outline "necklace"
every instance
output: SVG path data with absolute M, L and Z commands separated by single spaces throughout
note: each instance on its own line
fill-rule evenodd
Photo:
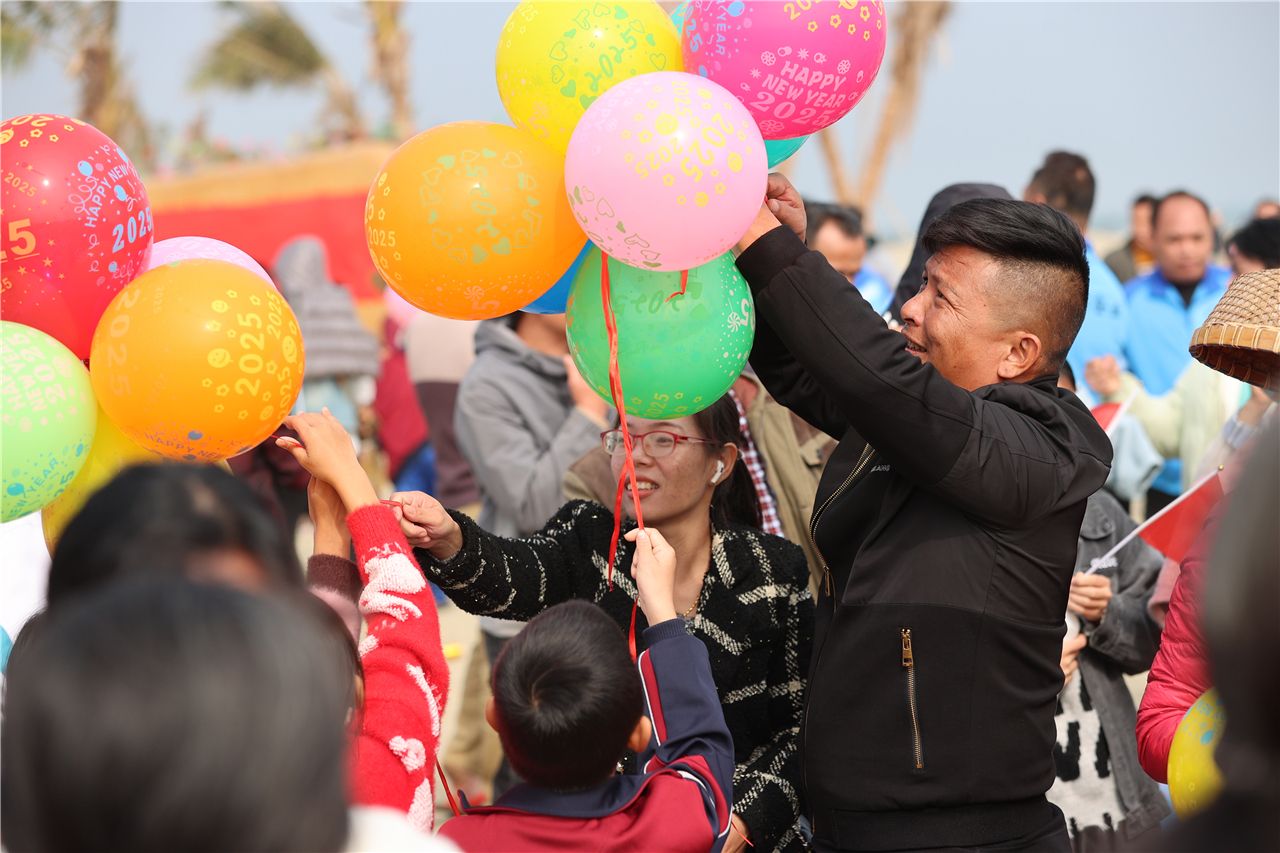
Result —
M 681 618 L 687 620 L 692 617 L 697 608 L 698 601 L 695 597 L 695 601 L 685 610 L 680 613 Z

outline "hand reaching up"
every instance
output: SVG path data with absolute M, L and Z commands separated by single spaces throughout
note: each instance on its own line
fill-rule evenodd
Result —
M 338 494 L 349 512 L 366 505 L 379 503 L 376 491 L 358 460 L 350 437 L 339 421 L 326 408 L 319 413 L 304 413 L 286 418 L 285 425 L 298 432 L 299 440 L 283 437 L 276 440 L 276 445 L 288 451 L 314 477 L 331 485 Z
M 638 603 L 651 626 L 675 618 L 674 592 L 676 561 L 674 549 L 655 528 L 640 528 L 628 532 L 625 538 L 637 545 L 630 572 L 636 581 L 638 590 Z
M 462 549 L 463 543 L 461 528 L 436 499 L 422 492 L 413 491 L 393 493 L 391 500 L 401 505 L 393 507 L 407 540 L 412 547 L 426 549 L 436 558 L 442 560 L 449 559 Z

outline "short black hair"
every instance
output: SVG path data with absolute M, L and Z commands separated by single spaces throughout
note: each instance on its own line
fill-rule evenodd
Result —
M 1074 371 L 1069 362 L 1064 360 L 1060 368 L 1059 373 L 1060 382 L 1064 381 L 1068 383 L 1073 391 L 1078 389 L 1078 386 Z
M 1186 190 L 1179 189 L 1170 192 L 1156 200 L 1153 207 L 1151 220 L 1153 229 L 1158 222 L 1159 211 L 1167 203 L 1176 199 L 1189 199 L 1198 204 L 1203 210 L 1206 217 L 1210 222 L 1212 228 L 1212 216 L 1210 208 L 1206 201 L 1199 196 Z
M 848 238 L 865 237 L 862 210 L 854 206 L 823 202 L 805 202 L 805 210 L 807 219 L 806 230 L 806 243 L 811 246 L 819 230 L 830 221 Z
M 348 833 L 346 704 L 347 686 L 320 629 L 304 611 L 283 600 L 172 578 L 137 578 L 90 593 L 46 615 L 30 643 L 9 667 L 0 759 L 3 768 L 2 819 L 6 847 L 15 850 L 343 850 Z
M 1148 193 L 1142 193 L 1135 197 L 1131 204 L 1131 208 L 1143 205 L 1147 205 L 1154 206 L 1158 201 L 1157 197 Z
M 628 738 L 643 713 L 643 688 L 619 626 L 596 605 L 584 601 L 571 601 L 554 606 L 531 620 L 518 635 L 509 641 L 494 664 L 492 682 L 500 739 L 513 770 L 531 784 L 560 791 L 587 789 L 609 778 L 625 751 Z
M 1260 262 L 1267 269 L 1280 268 L 1280 219 L 1272 218 L 1259 218 L 1252 220 L 1235 233 L 1227 242 L 1227 247 L 1234 246 L 1239 254 Z
M 1048 205 L 1080 220 L 1088 220 L 1093 206 L 1096 189 L 1095 179 L 1087 160 L 1081 155 L 1064 151 L 1055 151 L 1048 154 L 1042 164 L 1031 179 L 1031 187 L 1044 196 Z
M 234 476 L 214 466 L 179 463 L 166 463 L 128 467 L 93 495 L 68 524 L 53 551 L 48 580 L 47 601 L 52 609 L 68 598 L 120 577 L 141 574 L 186 575 L 193 558 L 223 551 L 241 551 L 259 563 L 269 586 L 302 588 L 302 573 L 295 549 L 256 494 Z
M 1089 271 L 1083 235 L 1071 218 L 1047 205 L 1010 200 L 983 198 L 958 203 L 931 224 L 924 237 L 924 245 L 931 254 L 950 246 L 968 246 L 995 258 L 1004 269 L 1002 296 L 1009 320 L 1041 335 L 1044 352 L 1045 372 L 1057 373 L 1082 324 L 1088 300 Z

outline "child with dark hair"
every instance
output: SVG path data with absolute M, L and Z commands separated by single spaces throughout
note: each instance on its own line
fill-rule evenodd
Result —
M 440 833 L 468 850 L 635 849 L 678 851 L 719 851 L 730 831 L 734 753 L 711 672 L 707 651 L 677 616 L 674 601 L 676 553 L 656 529 L 636 529 L 627 536 L 637 546 L 632 568 L 640 605 L 649 623 L 636 675 L 622 633 L 610 617 L 593 604 L 573 600 L 547 609 L 510 641 L 494 665 L 493 692 L 485 717 L 499 734 L 512 766 L 525 779 L 491 806 L 472 808 L 445 824 Z M 615 767 L 627 749 L 643 753 L 641 774 L 618 775 Z

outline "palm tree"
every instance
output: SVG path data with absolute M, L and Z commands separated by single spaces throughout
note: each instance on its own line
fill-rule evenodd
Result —
M 82 3 L 44 3 L 25 0 L 5 4 L 0 10 L 0 55 L 6 68 L 21 68 L 29 61 L 35 49 L 45 44 L 65 57 L 67 73 L 78 80 L 78 117 L 96 127 L 131 153 L 136 161 L 149 165 L 154 159 L 151 130 L 120 60 L 115 44 L 120 4 L 112 2 Z
M 409 89 L 409 38 L 401 23 L 403 4 L 400 0 L 365 0 L 365 7 L 370 20 L 373 55 L 373 77 L 384 87 L 391 105 L 391 131 L 397 142 L 413 134 L 414 124 Z
M 218 87 L 244 92 L 265 85 L 281 87 L 308 87 L 319 84 L 326 94 L 326 106 L 321 120 L 329 138 L 347 141 L 366 137 L 365 124 L 352 88 L 299 24 L 283 7 L 273 2 L 225 4 L 240 16 L 235 25 L 204 52 L 191 79 L 191 86 L 197 90 Z

